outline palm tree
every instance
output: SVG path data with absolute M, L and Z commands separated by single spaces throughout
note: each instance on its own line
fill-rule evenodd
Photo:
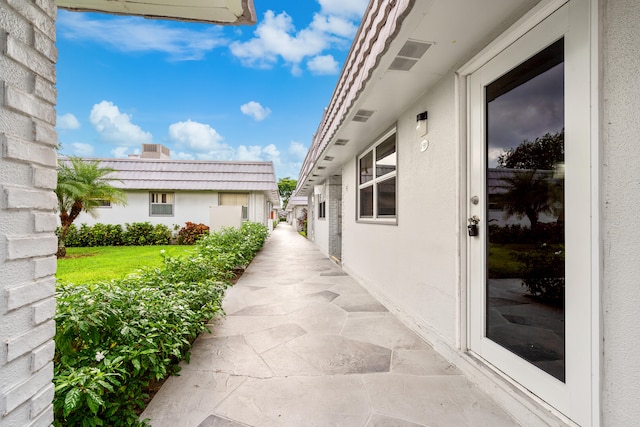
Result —
M 110 168 L 100 167 L 100 162 L 96 160 L 88 161 L 75 157 L 59 162 L 57 187 L 55 191 L 58 201 L 58 208 L 61 225 L 58 243 L 57 257 L 62 259 L 66 254 L 66 238 L 71 225 L 81 212 L 85 212 L 95 218 L 96 208 L 106 202 L 118 204 L 124 204 L 126 200 L 125 194 L 119 189 L 112 186 L 110 182 L 115 180 L 107 175 L 116 171 Z
M 506 184 L 507 191 L 497 197 L 503 207 L 506 218 L 513 215 L 519 218 L 526 216 L 529 220 L 531 229 L 534 230 L 538 223 L 538 218 L 541 213 L 552 213 L 559 201 L 554 199 L 555 192 L 552 191 L 555 185 L 551 182 L 548 171 L 513 169 L 513 175 L 500 179 Z

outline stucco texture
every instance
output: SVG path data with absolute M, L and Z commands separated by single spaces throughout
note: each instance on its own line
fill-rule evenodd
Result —
M 640 20 L 640 3 L 636 0 L 611 0 L 603 2 L 605 26 L 602 43 L 604 103 L 602 145 L 603 161 L 602 165 L 603 183 L 603 257 L 602 308 L 604 341 L 603 346 L 602 412 L 603 425 L 611 426 L 636 425 L 640 417 L 640 407 L 637 403 L 640 398 L 640 358 L 634 348 L 640 337 L 640 323 L 638 317 L 640 302 L 640 264 L 637 260 L 637 255 L 640 251 L 640 230 L 637 226 L 640 209 L 640 145 L 637 140 L 640 133 L 640 121 L 637 114 L 640 109 L 640 34 L 637 27 Z

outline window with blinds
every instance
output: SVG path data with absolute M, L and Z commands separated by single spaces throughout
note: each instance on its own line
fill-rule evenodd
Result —
M 219 193 L 219 205 L 224 206 L 242 206 L 242 221 L 248 221 L 248 211 L 249 193 Z
M 174 193 L 150 192 L 150 216 L 173 216 L 174 212 Z

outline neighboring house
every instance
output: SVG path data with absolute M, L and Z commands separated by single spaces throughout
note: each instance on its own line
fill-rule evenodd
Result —
M 85 223 L 91 225 L 96 223 L 119 224 L 138 222 L 148 222 L 167 225 L 171 228 L 175 225 L 182 227 L 187 222 L 202 223 L 215 229 L 225 226 L 239 226 L 244 221 L 260 222 L 273 230 L 273 223 L 280 200 L 272 162 L 230 161 L 194 161 L 169 159 L 169 150 L 162 146 L 151 145 L 145 146 L 141 158 L 124 158 L 86 159 L 100 161 L 100 166 L 114 169 L 112 186 L 124 189 L 127 201 L 126 205 L 107 204 L 97 209 L 95 218 L 83 212 L 74 222 L 79 225 Z M 163 155 L 146 157 L 162 151 Z
M 309 198 L 309 239 L 353 276 L 524 425 L 624 426 L 637 424 L 640 414 L 640 360 L 635 349 L 640 327 L 637 316 L 640 305 L 640 264 L 633 254 L 640 253 L 640 232 L 635 225 L 640 207 L 640 162 L 639 125 L 640 94 L 640 3 L 636 0 L 449 0 L 445 1 L 371 0 L 332 97 L 302 167 L 295 195 Z M 538 172 L 495 169 L 498 156 L 545 135 L 562 135 L 563 154 Z M 522 284 L 536 277 L 519 266 L 532 259 L 538 282 L 547 282 L 534 298 Z M 560 298 L 550 302 L 550 286 L 560 286 Z
M 293 196 L 289 198 L 285 211 L 287 222 L 293 226 L 299 232 L 302 228 L 300 221 L 304 221 L 306 219 L 307 211 L 307 197 Z

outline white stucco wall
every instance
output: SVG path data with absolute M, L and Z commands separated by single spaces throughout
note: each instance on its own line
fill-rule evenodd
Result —
M 344 269 L 356 276 L 368 287 L 399 308 L 417 325 L 426 326 L 451 345 L 455 345 L 456 294 L 457 276 L 457 224 L 456 141 L 454 105 L 454 75 L 447 76 L 418 102 L 407 109 L 398 120 L 397 127 L 398 180 L 397 199 L 398 225 L 356 223 L 356 207 L 357 185 L 355 160 L 343 165 L 343 249 L 342 258 Z M 420 111 L 429 111 L 428 123 L 430 147 L 422 153 L 415 135 L 415 116 Z
M 98 208 L 96 212 L 98 216 L 94 218 L 83 212 L 74 223 L 78 226 L 83 223 L 91 225 L 96 223 L 113 224 L 121 224 L 137 222 L 149 222 L 153 224 L 164 224 L 171 228 L 175 225 L 183 226 L 188 221 L 195 223 L 200 223 L 210 226 L 210 206 L 218 206 L 218 192 L 188 191 L 175 191 L 174 216 L 149 216 L 149 191 L 127 191 L 127 206 L 117 205 L 106 208 Z M 250 221 L 260 222 L 267 225 L 266 199 L 263 193 L 251 193 L 249 199 L 249 208 L 248 213 Z
M 602 177 L 603 198 L 602 203 L 603 233 L 602 307 L 601 312 L 603 319 L 602 416 L 604 426 L 624 426 L 637 425 L 640 415 L 640 357 L 636 349 L 640 334 L 640 323 L 637 318 L 640 311 L 640 230 L 637 226 L 640 209 L 640 118 L 640 49 L 640 3 L 636 0 L 604 0 L 602 11 L 605 21 L 602 50 L 603 68 L 603 84 Z
M 329 212 L 325 212 L 325 218 L 319 219 L 318 216 L 318 196 L 313 196 L 313 228 L 314 232 L 312 236 L 310 236 L 312 240 L 321 252 L 330 257 L 329 250 Z M 308 220 L 312 214 L 308 211 Z

